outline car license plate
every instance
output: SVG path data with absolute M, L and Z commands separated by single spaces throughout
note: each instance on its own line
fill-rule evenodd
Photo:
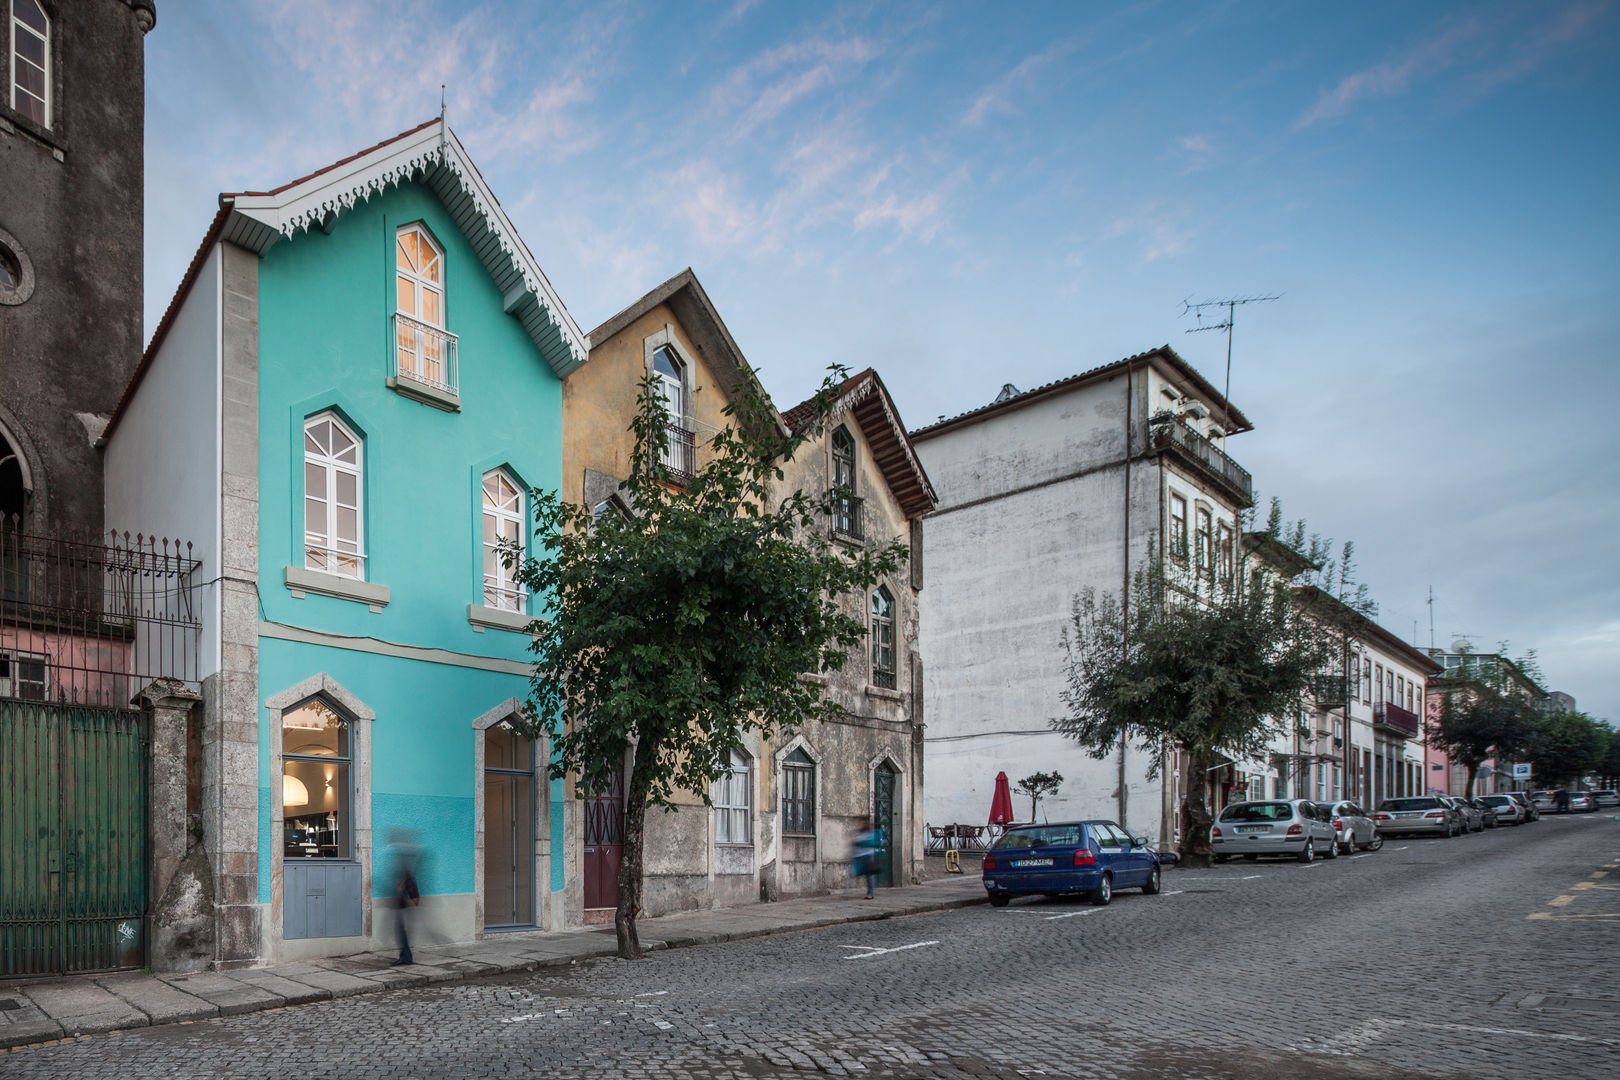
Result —
M 1030 859 L 1013 860 L 1013 865 L 1017 868 L 1042 867 L 1049 867 L 1053 865 L 1053 860 L 1050 858 L 1032 858 Z
M 1405 819 L 1416 818 L 1421 816 L 1420 812 L 1403 812 L 1395 814 L 1395 817 Z
M 1257 826 L 1240 826 L 1238 830 L 1241 833 L 1250 834 L 1265 833 L 1270 831 L 1270 826 L 1261 825 Z

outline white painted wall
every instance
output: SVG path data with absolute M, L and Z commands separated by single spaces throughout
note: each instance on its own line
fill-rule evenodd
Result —
M 198 679 L 218 671 L 217 588 L 212 582 L 218 577 L 219 433 L 220 254 L 217 245 L 208 257 L 143 380 L 104 451 L 106 475 L 104 504 L 106 528 L 189 541 L 201 565 L 194 576 L 195 597 L 204 618 Z
M 1041 817 L 1117 819 L 1118 755 L 1099 761 L 1048 729 L 1049 721 L 1063 712 L 1063 652 L 1059 641 L 1076 594 L 1086 587 L 1119 593 L 1124 571 L 1124 468 L 1125 379 L 1122 374 L 916 441 L 917 450 L 940 496 L 940 508 L 926 520 L 926 583 L 921 595 L 921 646 L 925 675 L 925 816 L 931 825 L 986 822 L 998 770 L 1014 782 L 1036 771 L 1057 771 L 1066 778 L 1058 796 L 1041 803 Z M 1149 757 L 1132 749 L 1127 756 L 1127 828 L 1158 838 L 1161 821 L 1161 785 L 1146 779 Z M 1158 464 L 1138 461 L 1132 472 L 1132 565 L 1146 558 L 1149 535 L 1159 526 L 1160 481 Z M 1137 372 L 1134 420 L 1140 425 L 1143 375 Z M 1015 816 L 1027 820 L 1029 802 L 1014 795 Z

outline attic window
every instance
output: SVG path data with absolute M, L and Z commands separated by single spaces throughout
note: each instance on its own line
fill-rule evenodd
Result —
M 459 407 L 457 338 L 445 330 L 445 294 L 444 253 L 425 228 L 418 222 L 398 229 L 396 236 L 396 291 L 394 376 L 389 385 L 438 407 L 452 409 Z

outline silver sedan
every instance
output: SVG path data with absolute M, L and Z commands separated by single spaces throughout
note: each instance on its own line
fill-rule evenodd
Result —
M 1384 799 L 1373 816 L 1378 829 L 1386 835 L 1403 834 L 1453 836 L 1457 834 L 1457 812 L 1436 796 Z
M 1315 805 L 1328 815 L 1334 828 L 1339 852 L 1346 855 L 1352 854 L 1355 850 L 1376 850 L 1382 846 L 1382 838 L 1377 835 L 1377 828 L 1372 818 L 1355 803 L 1347 800 L 1335 802 L 1322 802 Z

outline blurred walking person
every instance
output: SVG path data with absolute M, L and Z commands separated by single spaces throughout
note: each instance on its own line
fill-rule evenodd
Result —
M 854 877 L 864 877 L 866 886 L 865 899 L 874 899 L 879 854 L 884 839 L 870 817 L 863 817 L 852 839 L 851 872 Z
M 409 938 L 409 924 L 413 917 L 413 911 L 420 905 L 420 895 L 416 875 L 420 853 L 407 830 L 395 830 L 390 833 L 391 875 L 393 881 L 392 904 L 396 909 L 397 929 L 400 951 L 398 958 L 391 962 L 391 967 L 414 964 Z

